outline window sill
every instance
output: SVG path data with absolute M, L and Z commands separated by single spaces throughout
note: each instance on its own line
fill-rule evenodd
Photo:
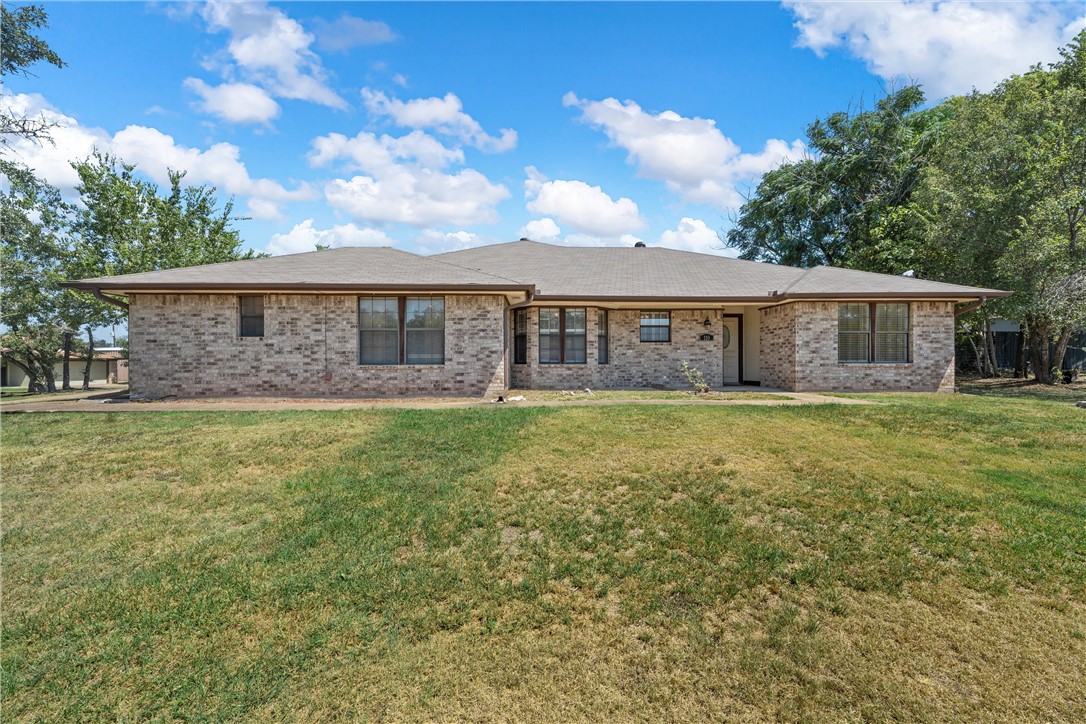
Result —
M 839 360 L 838 365 L 851 367 L 856 366 L 876 366 L 880 367 L 895 366 L 900 366 L 904 367 L 911 366 L 915 363 L 910 361 L 904 362 L 895 362 L 883 361 L 877 362 L 871 361 L 855 362 L 841 361 Z
M 444 361 L 439 363 L 376 363 L 372 364 L 364 363 L 358 363 L 356 366 L 360 368 L 370 369 L 383 368 L 395 369 L 414 368 L 419 368 L 442 367 L 446 365 Z

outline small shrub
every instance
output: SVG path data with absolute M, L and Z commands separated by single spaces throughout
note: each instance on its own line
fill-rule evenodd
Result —
M 689 383 L 693 388 L 695 394 L 701 394 L 711 392 L 710 387 L 706 382 L 704 376 L 700 370 L 690 365 L 684 360 L 681 364 L 681 371 Z

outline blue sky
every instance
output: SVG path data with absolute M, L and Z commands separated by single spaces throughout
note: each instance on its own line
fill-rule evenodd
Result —
M 278 253 L 312 250 L 314 245 L 390 245 L 426 253 L 527 237 L 582 245 L 647 243 L 724 254 L 716 235 L 763 172 L 803 153 L 803 130 L 813 118 L 877 96 L 886 85 L 910 77 L 923 83 L 931 99 L 993 86 L 1000 78 L 1054 57 L 1084 22 L 1083 3 L 876 2 L 874 3 L 391 3 L 44 3 L 52 25 L 43 35 L 70 67 L 37 67 L 38 78 L 11 79 L 2 102 L 21 112 L 42 113 L 62 124 L 53 147 L 16 145 L 15 153 L 65 190 L 75 183 L 67 160 L 84 157 L 95 147 L 118 154 L 161 184 L 167 167 L 187 169 L 191 181 L 216 185 L 248 219 L 237 224 L 248 247 Z

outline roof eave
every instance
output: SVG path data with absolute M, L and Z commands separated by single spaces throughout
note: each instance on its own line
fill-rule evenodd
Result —
M 857 299 L 966 300 L 1011 296 L 1012 292 L 979 289 L 968 292 L 837 292 L 739 296 L 673 296 L 609 295 L 572 295 L 536 294 L 533 302 L 582 302 L 620 303 L 627 302 L 664 303 L 666 302 L 685 303 L 739 304 L 744 303 L 778 303 L 811 300 Z
M 489 292 L 518 292 L 529 293 L 535 290 L 533 285 L 487 284 L 442 284 L 438 285 L 398 284 L 260 283 L 256 282 L 223 284 L 159 283 L 133 284 L 101 283 L 84 280 L 62 282 L 59 287 L 90 291 L 95 289 L 116 294 L 127 295 L 135 293 L 152 293 L 160 291 L 179 293 L 233 293 L 238 291 L 345 292 L 400 291 Z
M 536 294 L 533 302 L 565 302 L 576 301 L 610 303 L 639 302 L 650 303 L 672 302 L 677 303 L 692 303 L 696 302 L 720 304 L 727 303 L 753 303 L 773 301 L 776 297 L 766 296 L 673 296 L 619 295 L 552 295 Z
M 890 292 L 829 292 L 807 293 L 786 293 L 772 298 L 776 301 L 829 300 L 836 299 L 904 299 L 927 300 L 970 300 L 984 298 L 1010 297 L 1013 292 L 999 290 L 973 289 L 968 291 Z

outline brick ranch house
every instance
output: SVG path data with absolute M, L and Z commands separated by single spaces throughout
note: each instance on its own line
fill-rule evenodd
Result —
M 129 307 L 130 392 L 137 397 L 252 395 L 356 396 L 391 395 L 496 395 L 512 388 L 685 388 L 681 361 L 700 369 L 711 386 L 751 384 L 793 391 L 950 391 L 954 385 L 954 305 L 980 302 L 1007 292 L 821 266 L 808 270 L 654 247 L 577 248 L 523 240 L 424 257 L 391 248 L 346 248 L 71 282 L 67 284 Z

